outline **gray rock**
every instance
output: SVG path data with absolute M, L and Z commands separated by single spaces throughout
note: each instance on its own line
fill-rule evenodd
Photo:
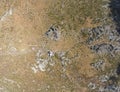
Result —
M 103 75 L 99 77 L 100 82 L 107 82 L 109 80 L 109 76 L 105 75 Z
M 117 86 L 113 84 L 111 84 L 105 87 L 105 92 L 119 92 L 117 90 Z
M 93 46 L 92 46 L 89 48 L 95 52 L 95 53 L 100 54 L 109 54 L 110 53 L 111 55 L 114 50 L 114 46 L 111 44 L 101 43 L 103 44 L 97 44 Z
M 89 38 L 87 40 L 88 44 L 92 44 L 90 43 L 98 39 L 102 36 L 104 35 L 104 31 L 103 27 L 99 26 L 95 28 L 94 28 L 89 31 Z
M 102 60 L 98 60 L 97 62 L 89 64 L 98 71 L 104 71 L 105 66 L 105 62 Z
M 93 89 L 91 90 L 96 89 L 96 84 L 91 82 L 88 84 L 88 88 Z
M 90 30 L 88 30 L 89 36 L 87 40 L 87 43 L 90 44 L 93 42 L 94 42 L 99 39 L 103 37 L 106 39 L 106 37 L 108 41 L 112 41 L 112 42 L 117 40 L 115 39 L 118 39 L 120 35 L 117 30 L 117 28 L 116 30 L 113 26 L 115 25 L 111 26 L 112 25 L 106 25 L 104 26 L 99 26 L 94 28 Z
M 54 56 L 54 52 L 53 52 L 49 50 L 48 51 L 48 56 L 50 57 Z
M 53 40 L 58 40 L 60 36 L 60 32 L 57 30 L 59 29 L 54 26 L 51 26 L 47 32 L 45 33 L 47 37 Z

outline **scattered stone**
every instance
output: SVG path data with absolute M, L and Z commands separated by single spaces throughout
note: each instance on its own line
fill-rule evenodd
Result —
M 105 35 L 105 31 L 106 32 L 104 28 L 105 27 L 99 26 L 98 27 L 92 28 L 92 29 L 87 32 L 89 32 L 89 36 L 87 40 L 87 43 L 90 44 L 94 41 L 98 40 L 99 39 L 104 35 Z
M 36 62 L 33 67 L 30 68 L 35 72 L 33 73 L 37 73 L 39 71 L 46 71 L 47 69 L 47 67 L 49 63 L 49 59 L 47 58 L 48 54 L 41 50 L 38 50 L 38 51 L 36 55 Z M 45 56 L 46 54 L 46 58 L 43 58 L 43 56 Z
M 54 56 L 54 52 L 53 52 L 49 50 L 48 51 L 48 56 L 50 57 Z
M 58 55 L 60 59 L 62 66 L 66 66 L 69 62 L 70 60 L 65 56 L 66 54 L 66 52 L 59 52 Z
M 49 65 L 54 66 L 55 65 L 55 61 L 50 58 L 49 63 Z
M 31 68 L 35 74 L 36 73 L 39 72 L 37 71 L 39 70 L 34 67 L 31 67 Z
M 112 84 L 111 85 L 101 86 L 99 87 L 99 91 L 97 92 L 120 92 L 120 86 Z
M 88 84 L 88 88 L 92 89 L 92 90 L 96 89 L 96 84 L 91 82 Z
M 120 35 L 118 31 L 114 25 L 103 25 L 105 26 L 100 26 L 90 29 L 92 30 L 88 29 L 89 38 L 88 36 L 88 39 L 85 41 L 90 45 L 94 42 L 98 41 L 98 39 L 102 38 L 103 40 L 103 37 L 105 41 L 106 39 L 106 42 L 100 44 L 96 44 L 96 45 L 90 47 L 90 49 L 94 51 L 96 53 L 101 55 L 102 54 L 109 54 L 113 56 L 115 56 L 115 54 L 120 52 Z
M 46 68 L 48 64 L 48 61 L 46 60 L 42 61 L 44 60 L 39 60 L 41 61 L 37 61 L 38 66 L 41 71 L 46 71 Z
M 105 92 L 105 88 L 101 86 L 100 85 L 99 90 L 98 92 Z
M 119 54 L 120 50 L 120 46 L 114 46 L 114 52 L 115 54 Z
M 111 44 L 101 43 L 103 44 L 97 44 L 93 46 L 92 46 L 89 48 L 95 52 L 95 53 L 100 54 L 109 54 L 109 53 L 113 55 L 114 48 L 115 47 Z
M 47 37 L 51 39 L 52 40 L 59 40 L 60 36 L 60 32 L 59 32 L 57 27 L 53 26 L 52 25 L 46 33 L 45 33 Z
M 107 82 L 109 80 L 109 76 L 105 75 L 103 75 L 99 77 L 100 82 Z
M 100 60 L 94 63 L 89 64 L 98 71 L 104 71 L 105 66 L 105 62 L 102 60 Z
M 55 56 L 55 58 L 60 60 L 61 61 L 61 65 L 64 67 L 62 68 L 65 72 L 66 68 L 66 67 L 68 63 L 70 60 L 65 56 L 66 54 L 66 52 L 61 52 L 63 51 L 59 52 L 54 52 L 50 50 L 38 50 L 38 52 L 36 54 L 36 63 L 37 64 L 33 65 L 34 66 L 30 68 L 35 72 L 33 73 L 37 73 L 39 71 L 47 71 L 49 69 L 49 65 L 52 66 L 54 66 L 56 62 L 52 59 L 55 59 L 53 58 L 55 55 L 55 54 L 59 57 L 56 58 Z
M 117 69 L 114 69 L 110 70 L 111 71 L 107 74 L 109 77 L 110 79 L 112 75 L 113 76 L 117 78 L 118 76 L 116 70 L 117 72 Z
M 116 85 L 112 84 L 105 87 L 105 92 L 118 92 L 117 89 Z

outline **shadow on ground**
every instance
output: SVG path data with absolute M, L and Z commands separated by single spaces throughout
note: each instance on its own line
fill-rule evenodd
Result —
M 117 26 L 117 29 L 120 34 L 120 0 L 110 0 L 110 5 L 109 5 L 111 13 L 111 15 L 113 19 L 113 20 Z
M 110 0 L 110 5 L 109 6 L 111 13 L 111 17 L 113 18 L 113 22 L 115 22 L 116 26 L 116 28 L 119 34 L 120 34 L 120 0 Z M 120 61 L 117 66 L 116 72 L 119 76 L 120 74 Z

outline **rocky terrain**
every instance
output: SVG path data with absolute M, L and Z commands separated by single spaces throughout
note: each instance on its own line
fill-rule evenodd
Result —
M 1 0 L 0 3 L 0 64 L 0 92 L 120 92 L 120 56 L 120 19 L 120 0 Z

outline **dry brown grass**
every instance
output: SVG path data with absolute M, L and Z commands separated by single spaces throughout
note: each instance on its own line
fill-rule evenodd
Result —
M 63 90 L 66 92 L 88 92 L 88 90 L 84 87 L 81 86 L 84 85 L 85 81 L 81 85 L 79 81 L 79 77 L 82 76 L 84 81 L 84 76 L 86 77 L 85 78 L 94 76 L 97 72 L 91 69 L 90 65 L 89 65 L 94 58 L 94 56 L 86 45 L 87 44 L 80 43 L 85 38 L 78 39 L 79 34 L 78 32 L 79 28 L 84 27 L 93 27 L 99 24 L 92 24 L 93 20 L 99 17 L 101 18 L 104 16 L 100 13 L 93 12 L 99 10 L 98 3 L 101 3 L 101 0 L 95 1 L 97 0 L 93 0 L 90 4 L 85 0 L 61 0 L 63 1 L 55 0 L 16 0 L 16 2 L 12 5 L 13 11 L 13 15 L 9 16 L 7 16 L 6 20 L 2 22 L 0 22 L 0 53 L 0 63 L 1 61 L 0 68 L 0 80 L 1 78 L 0 84 L 6 88 L 7 88 L 8 92 L 62 92 Z M 70 58 L 77 54 L 78 54 L 79 57 L 71 60 L 72 62 L 66 68 L 66 72 L 62 72 L 61 68 L 62 68 L 60 61 L 60 60 L 55 57 L 54 57 L 56 61 L 56 65 L 53 67 L 49 67 L 51 68 L 51 72 L 39 72 L 35 74 L 33 72 L 31 68 L 31 67 L 35 62 L 37 50 L 45 46 L 45 49 L 47 49 L 51 50 L 55 52 L 60 51 L 67 51 L 69 52 L 66 56 Z M 52 24 L 56 24 L 60 26 L 61 36 L 60 40 L 56 41 L 54 41 L 50 40 L 45 37 L 45 33 Z M 4 13 L 6 9 L 10 8 L 11 2 L 12 4 L 12 0 L 8 0 L 8 2 L 2 2 L 6 0 L 1 0 L 0 3 L 1 4 L 0 9 L 0 16 Z M 20 86 L 20 88 L 16 86 L 17 85 L 13 83 L 11 87 L 10 82 L 6 83 L 4 83 L 4 81 L 3 77 L 16 81 Z M 18 55 L 9 55 L 8 52 L 10 47 L 15 47 L 17 50 Z M 62 75 L 66 75 L 65 79 L 60 76 Z M 32 49 L 33 46 L 36 50 L 34 52 Z M 48 86 L 49 90 L 46 90 Z M 60 6 L 62 5 L 63 2 L 64 6 Z M 97 8 L 93 8 L 96 7 L 97 5 Z M 88 9 L 91 8 L 90 10 Z M 94 15 L 94 19 L 93 18 Z

